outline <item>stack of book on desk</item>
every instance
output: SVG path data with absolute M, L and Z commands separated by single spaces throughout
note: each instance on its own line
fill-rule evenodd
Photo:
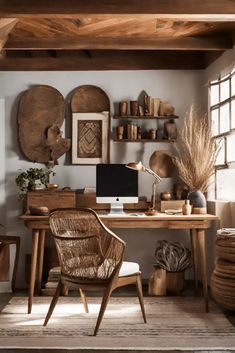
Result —
M 54 295 L 55 291 L 59 281 L 60 277 L 61 271 L 60 267 L 54 267 L 50 269 L 47 281 L 43 290 L 42 288 L 42 294 L 48 296 Z

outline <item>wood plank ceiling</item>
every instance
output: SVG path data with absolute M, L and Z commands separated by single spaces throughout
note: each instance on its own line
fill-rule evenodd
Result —
M 186 0 L 94 0 L 64 0 L 50 1 L 42 0 L 38 1 L 30 0 L 0 0 L 0 70 L 104 70 L 147 69 L 203 69 L 221 55 L 224 51 L 233 47 L 235 36 L 235 0 L 200 0 L 196 1 Z

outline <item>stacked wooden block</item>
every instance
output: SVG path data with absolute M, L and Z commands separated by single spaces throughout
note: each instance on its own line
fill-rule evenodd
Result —
M 220 230 L 217 235 L 216 244 L 216 255 L 217 257 L 214 270 L 211 279 L 211 288 L 214 299 L 225 308 L 231 310 L 235 310 L 235 230 L 229 231 Z

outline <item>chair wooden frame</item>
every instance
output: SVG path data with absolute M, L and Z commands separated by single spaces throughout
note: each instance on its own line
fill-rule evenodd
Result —
M 52 233 L 55 239 L 60 238 L 53 228 L 53 219 L 64 214 L 65 218 L 71 212 L 80 214 L 83 212 L 92 216 L 99 226 L 105 232 L 106 236 L 111 237 L 113 241 L 117 242 L 121 248 L 120 258 L 115 267 L 110 277 L 103 280 L 96 278 L 77 278 L 74 276 L 70 276 L 63 272 L 63 265 L 61 262 L 61 277 L 52 300 L 43 325 L 46 326 L 52 314 L 61 293 L 65 286 L 79 290 L 84 307 L 86 312 L 88 312 L 88 303 L 84 291 L 103 291 L 103 296 L 99 313 L 93 335 L 95 336 L 98 332 L 106 308 L 110 297 L 113 291 L 117 288 L 131 284 L 135 284 L 136 286 L 138 296 L 142 314 L 145 324 L 146 322 L 146 317 L 144 305 L 143 296 L 141 277 L 141 272 L 139 271 L 130 275 L 119 277 L 119 272 L 122 265 L 125 246 L 125 242 L 104 225 L 96 213 L 91 209 L 61 210 L 62 209 L 52 212 L 49 218 L 49 222 L 51 227 Z

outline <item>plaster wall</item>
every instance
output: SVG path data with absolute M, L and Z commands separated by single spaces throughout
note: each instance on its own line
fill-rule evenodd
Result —
M 87 84 L 99 86 L 108 94 L 111 104 L 111 113 L 114 113 L 114 103 L 123 100 L 136 100 L 143 89 L 151 96 L 160 98 L 164 101 L 170 101 L 176 109 L 176 113 L 180 118 L 177 124 L 182 125 L 183 119 L 191 104 L 194 103 L 201 107 L 205 108 L 202 92 L 202 87 L 205 77 L 203 71 L 169 71 L 108 71 L 86 72 L 0 72 L 0 96 L 5 102 L 5 112 L 1 111 L 0 128 L 0 141 L 1 147 L 0 156 L 1 165 L 6 166 L 0 170 L 1 186 L 0 200 L 2 212 L 0 222 L 4 222 L 8 234 L 20 235 L 22 242 L 17 284 L 19 288 L 25 287 L 25 254 L 31 253 L 31 234 L 17 217 L 21 212 L 21 204 L 17 198 L 17 190 L 14 180 L 21 170 L 38 166 L 24 158 L 20 151 L 17 138 L 17 111 L 20 95 L 32 85 L 45 84 L 53 86 L 63 94 L 68 105 L 72 90 L 80 85 Z M 184 231 L 148 230 L 115 230 L 127 243 L 126 259 L 139 262 L 145 279 L 149 278 L 154 258 L 154 250 L 158 239 L 169 239 L 181 241 L 189 246 L 189 237 Z M 147 166 L 151 154 L 156 150 L 172 149 L 172 144 L 152 143 L 130 143 L 120 144 L 110 141 L 110 163 L 123 163 L 140 160 Z M 59 161 L 59 165 L 55 167 L 56 176 L 52 180 L 60 185 L 60 187 L 67 186 L 76 189 L 95 185 L 95 166 L 88 166 L 72 165 L 67 163 L 68 157 L 62 156 Z M 145 195 L 149 198 L 151 193 L 152 177 L 144 173 L 139 174 L 139 185 L 140 195 Z M 157 185 L 158 193 L 172 188 L 172 179 L 167 178 Z M 72 131 L 65 131 L 66 136 L 70 136 Z M 67 112 L 66 119 L 72 119 Z M 114 125 L 112 119 L 110 124 Z

